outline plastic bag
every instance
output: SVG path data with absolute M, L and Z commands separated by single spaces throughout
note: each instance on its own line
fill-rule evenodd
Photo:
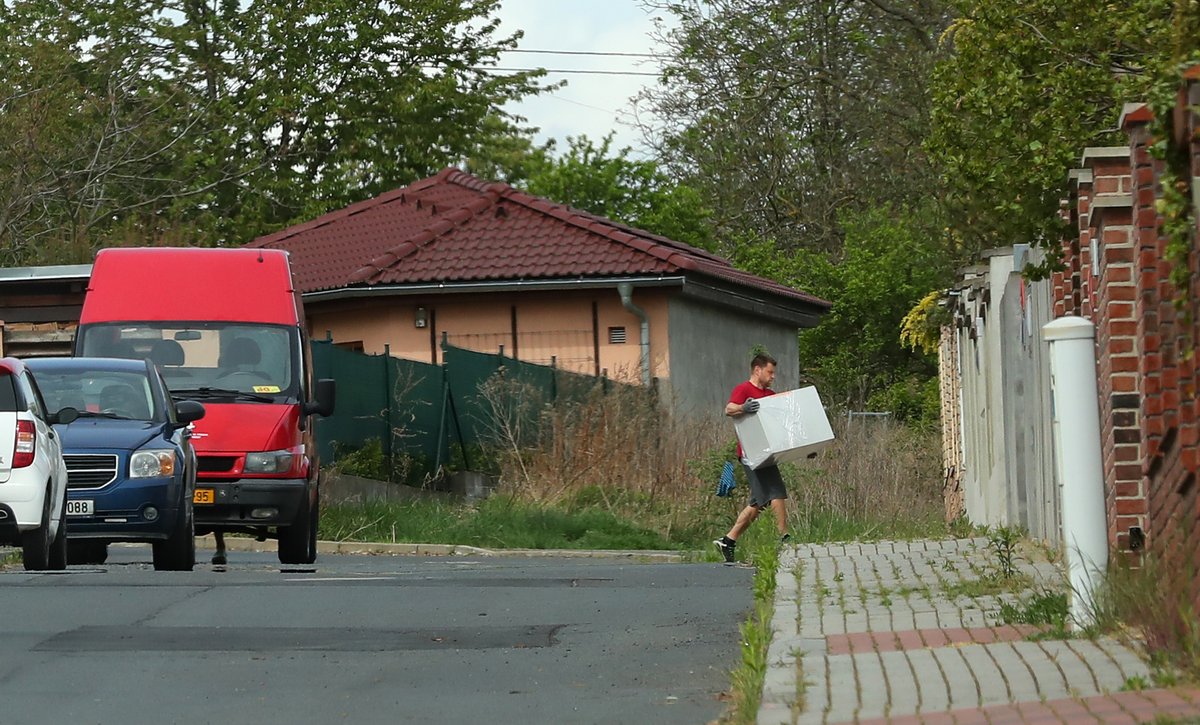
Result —
M 734 474 L 734 463 L 731 461 L 726 461 L 723 468 L 718 485 L 716 495 L 720 497 L 725 497 L 730 495 L 736 484 Z

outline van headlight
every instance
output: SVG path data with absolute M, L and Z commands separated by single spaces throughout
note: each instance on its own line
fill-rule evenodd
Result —
M 174 474 L 176 465 L 175 455 L 172 450 L 146 450 L 134 452 L 130 461 L 130 478 L 136 478 L 170 476 Z
M 289 450 L 279 450 L 275 451 L 246 453 L 244 471 L 252 473 L 278 473 L 285 472 L 291 469 L 295 454 Z

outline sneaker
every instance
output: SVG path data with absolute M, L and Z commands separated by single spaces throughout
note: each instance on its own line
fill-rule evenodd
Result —
M 713 542 L 718 549 L 722 554 L 726 563 L 731 564 L 735 562 L 735 542 L 725 537 L 723 537 Z

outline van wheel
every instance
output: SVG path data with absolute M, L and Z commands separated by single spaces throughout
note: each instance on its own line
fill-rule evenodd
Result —
M 51 542 L 49 534 L 49 514 L 50 498 L 49 491 L 47 491 L 40 526 L 36 529 L 22 534 L 23 562 L 24 569 L 34 571 L 47 569 L 49 565 L 49 557 Z
M 105 563 L 108 555 L 108 546 L 106 542 L 88 540 L 68 541 L 68 564 L 75 565 L 96 565 Z
M 315 517 L 318 512 L 317 507 L 312 506 L 306 497 L 292 524 L 279 529 L 278 558 L 282 564 L 312 564 L 316 558 L 316 532 Z
M 184 514 L 180 516 L 175 529 L 167 540 L 152 543 L 153 565 L 155 570 L 192 571 L 195 563 L 195 542 L 194 511 L 191 501 L 184 503 Z
M 59 524 L 56 536 L 49 546 L 48 568 L 52 570 L 63 570 L 67 567 L 68 550 L 67 533 L 66 498 L 65 493 L 60 510 Z

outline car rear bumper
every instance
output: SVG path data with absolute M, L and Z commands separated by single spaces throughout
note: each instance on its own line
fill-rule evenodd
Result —
M 197 493 L 211 488 L 213 495 L 213 504 L 196 503 L 194 508 L 197 528 L 206 530 L 239 529 L 250 526 L 284 526 L 292 524 L 310 491 L 307 479 L 241 479 L 236 481 L 210 482 L 200 479 L 196 484 Z
M 41 525 L 44 503 L 44 499 L 46 488 L 45 484 L 34 484 L 18 483 L 11 480 L 0 485 L 0 503 L 7 513 L 0 521 L 0 526 L 15 526 L 22 531 L 36 528 Z
M 19 544 L 21 529 L 18 524 L 18 521 L 12 508 L 6 504 L 0 504 L 0 544 L 10 544 L 15 545 Z

